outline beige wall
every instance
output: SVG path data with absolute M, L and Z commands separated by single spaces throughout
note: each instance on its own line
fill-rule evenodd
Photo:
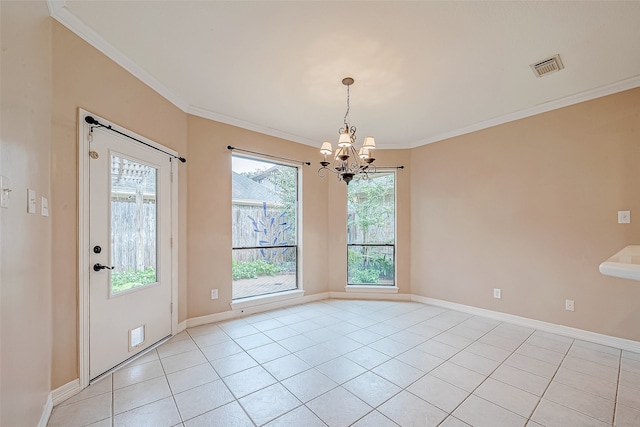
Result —
M 634 340 L 640 340 L 640 282 L 602 276 L 597 269 L 601 262 L 627 245 L 640 243 L 640 90 L 635 89 L 415 149 L 412 154 L 411 180 L 412 221 L 411 274 L 414 294 L 465 304 Z M 632 210 L 632 224 L 617 224 L 617 210 Z M 564 311 L 565 299 L 575 299 L 575 312 Z M 502 288 L 502 300 L 492 299 L 493 287 Z
M 50 115 L 52 90 L 51 53 L 51 22 L 44 2 L 19 2 L 1 1 L 0 5 L 1 23 L 1 116 L 0 174 L 11 178 L 12 190 L 9 209 L 0 209 L 1 254 L 0 259 L 1 325 L 0 340 L 0 426 L 34 426 L 38 424 L 50 390 L 52 333 L 51 324 L 51 227 L 53 216 L 45 217 L 40 215 L 40 196 L 52 200 L 50 177 Z M 35 190 L 37 197 L 37 214 L 26 214 L 27 187 Z
M 313 161 L 313 166 L 302 166 L 302 204 L 303 220 L 301 238 L 302 244 L 301 265 L 303 282 L 302 286 L 307 295 L 325 292 L 329 269 L 326 261 L 328 248 L 327 207 L 327 182 L 317 177 L 318 149 L 189 115 L 188 124 L 188 135 L 190 160 L 188 170 L 188 272 L 188 317 L 192 318 L 230 310 L 231 292 L 231 184 L 231 152 L 227 149 L 228 145 L 240 148 L 303 161 Z M 219 289 L 219 299 L 211 300 L 209 291 L 214 288 Z
M 53 22 L 53 59 L 52 180 L 53 256 L 53 367 L 52 387 L 56 388 L 78 378 L 78 357 L 77 306 L 78 290 L 77 241 L 78 237 L 77 204 L 78 181 L 77 176 L 78 149 L 77 134 L 77 109 L 82 108 L 148 138 L 175 150 L 188 159 L 186 164 L 179 164 L 179 292 L 180 296 L 179 321 L 187 317 L 186 303 L 187 281 L 186 263 L 187 243 L 186 239 L 187 171 L 191 160 L 187 151 L 187 119 L 186 114 L 60 24 Z

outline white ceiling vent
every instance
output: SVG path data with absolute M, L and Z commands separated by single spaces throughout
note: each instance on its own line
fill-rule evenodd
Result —
M 536 77 L 542 77 L 548 74 L 556 72 L 564 68 L 564 67 L 559 55 L 554 56 L 530 65 Z

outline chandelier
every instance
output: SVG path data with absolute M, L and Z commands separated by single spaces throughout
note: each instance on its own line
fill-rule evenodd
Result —
M 322 167 L 318 170 L 318 175 L 323 177 L 326 170 L 338 175 L 338 180 L 342 180 L 348 185 L 355 175 L 362 175 L 363 179 L 368 179 L 368 172 L 375 172 L 374 159 L 372 156 L 372 150 L 375 149 L 375 139 L 371 136 L 366 136 L 359 150 L 355 145 L 356 137 L 356 127 L 351 125 L 348 118 L 350 107 L 349 87 L 354 83 L 354 79 L 350 77 L 346 77 L 341 81 L 347 88 L 347 109 L 344 118 L 344 127 L 339 130 L 338 148 L 333 153 L 333 148 L 331 142 L 323 142 L 320 151 L 324 156 L 324 160 L 320 162 Z M 333 162 L 326 159 L 333 154 L 334 155 Z

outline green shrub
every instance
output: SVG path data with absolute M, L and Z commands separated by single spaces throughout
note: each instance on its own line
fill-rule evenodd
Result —
M 278 266 L 261 259 L 250 262 L 238 262 L 234 260 L 232 262 L 232 280 L 247 279 L 256 279 L 258 276 L 267 275 L 273 276 L 283 270 Z
M 117 272 L 119 271 L 113 271 L 111 276 L 112 280 L 112 288 L 114 292 L 119 292 L 136 287 L 156 282 L 156 271 L 151 267 L 144 270 L 132 270 Z
M 379 272 L 380 277 L 387 279 L 394 279 L 394 263 L 392 258 L 385 255 L 382 256 L 378 256 L 373 259 L 373 263 L 376 268 Z
M 363 259 L 363 255 L 358 252 L 352 249 L 348 249 L 348 264 L 351 266 L 357 265 L 361 263 Z
M 379 283 L 379 279 L 380 273 L 377 269 L 368 269 L 366 270 L 354 270 L 351 283 L 356 284 L 372 284 Z

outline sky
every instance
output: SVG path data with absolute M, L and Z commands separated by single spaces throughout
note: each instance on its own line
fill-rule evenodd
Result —
M 257 170 L 265 170 L 275 165 L 271 162 L 265 161 L 261 161 L 239 157 L 234 155 L 232 158 L 232 170 L 237 173 L 247 172 L 251 172 Z

